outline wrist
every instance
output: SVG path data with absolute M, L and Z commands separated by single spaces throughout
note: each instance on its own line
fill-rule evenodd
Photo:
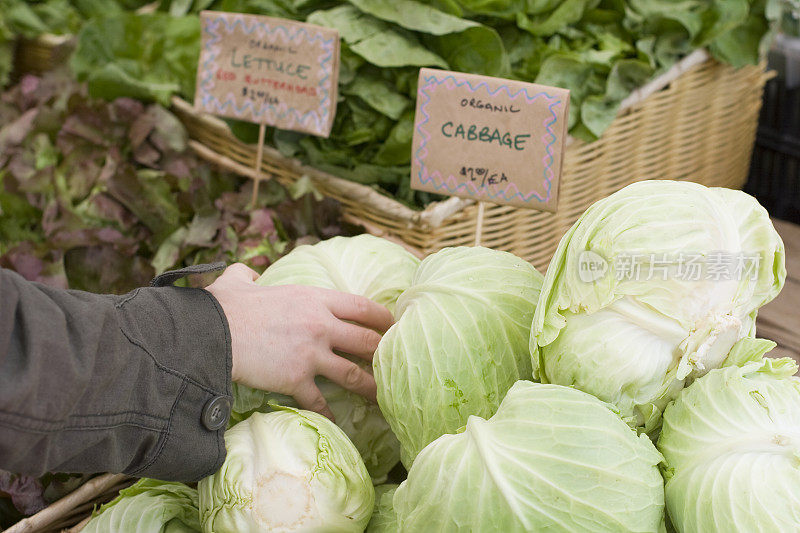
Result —
M 233 355 L 233 334 L 226 310 L 221 300 L 210 286 L 202 290 L 209 296 L 209 298 L 216 308 L 222 327 L 225 341 L 222 346 L 223 356 L 226 361 L 226 367 L 228 371 L 228 377 L 231 382 L 236 381 L 239 371 L 237 362 Z

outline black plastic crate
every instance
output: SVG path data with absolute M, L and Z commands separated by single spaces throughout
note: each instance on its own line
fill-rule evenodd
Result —
M 790 48 L 778 47 L 770 53 L 770 68 L 777 70 L 778 76 L 769 81 L 766 86 L 749 176 L 745 191 L 755 196 L 773 217 L 800 223 L 800 87 L 796 75 L 800 70 L 800 56 L 794 53 L 800 49 L 800 39 L 788 41 Z

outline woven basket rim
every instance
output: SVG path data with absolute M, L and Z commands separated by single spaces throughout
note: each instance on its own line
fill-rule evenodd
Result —
M 48 530 L 62 518 L 74 509 L 102 495 L 116 493 L 122 488 L 131 484 L 134 479 L 122 474 L 112 474 L 106 473 L 90 479 L 76 489 L 32 516 L 23 519 L 5 530 L 8 533 L 29 533 Z
M 63 34 L 45 33 L 33 38 L 19 37 L 26 42 L 37 43 L 45 47 L 52 48 L 73 43 L 77 38 L 76 34 L 69 33 Z

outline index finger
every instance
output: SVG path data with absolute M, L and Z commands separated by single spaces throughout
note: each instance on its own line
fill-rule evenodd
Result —
M 325 290 L 325 304 L 336 318 L 357 323 L 380 332 L 385 332 L 395 322 L 392 314 L 384 307 L 364 297 L 332 290 Z

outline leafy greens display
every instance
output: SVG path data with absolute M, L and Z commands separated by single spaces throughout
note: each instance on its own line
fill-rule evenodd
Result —
M 263 267 L 279 257 L 293 239 L 315 235 L 328 237 L 338 233 L 337 208 L 331 201 L 315 202 L 306 183 L 300 182 L 288 192 L 273 182 L 261 187 L 258 209 L 250 209 L 251 185 L 246 179 L 213 170 L 189 150 L 187 132 L 175 116 L 157 104 L 144 104 L 125 97 L 109 102 L 88 98 L 85 87 L 56 71 L 42 77 L 27 76 L 0 98 L 0 266 L 17 270 L 28 279 L 63 287 L 101 292 L 123 293 L 146 284 L 156 274 L 173 267 L 213 261 L 244 261 L 255 267 Z
M 267 140 L 286 155 L 297 157 L 333 174 L 364 184 L 378 186 L 405 202 L 422 206 L 434 198 L 427 193 L 413 192 L 409 186 L 409 170 L 418 67 L 428 66 L 510 78 L 564 87 L 572 91 L 569 124 L 572 135 L 588 140 L 596 139 L 610 125 L 622 101 L 630 92 L 695 49 L 707 46 L 715 57 L 736 66 L 757 62 L 771 25 L 781 17 L 781 7 L 772 0 L 726 0 L 674 2 L 659 0 L 583 0 L 526 2 L 519 0 L 477 1 L 473 0 L 399 1 L 363 0 L 310 0 L 299 2 L 260 0 L 208 0 L 196 2 L 162 0 L 157 13 L 143 14 L 118 13 L 88 23 L 81 33 L 73 65 L 78 76 L 89 81 L 91 94 L 109 97 L 126 95 L 166 102 L 172 93 L 192 100 L 199 40 L 196 11 L 210 9 L 285 17 L 337 28 L 342 38 L 339 101 L 332 133 L 328 139 L 270 128 Z M 234 132 L 246 141 L 255 142 L 257 126 L 231 121 Z

